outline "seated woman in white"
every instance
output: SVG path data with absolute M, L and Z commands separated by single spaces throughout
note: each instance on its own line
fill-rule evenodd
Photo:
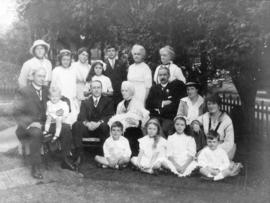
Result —
M 198 92 L 199 90 L 199 84 L 195 82 L 190 82 L 186 83 L 187 94 L 188 96 L 181 99 L 179 105 L 177 113 L 177 116 L 182 116 L 186 118 L 188 126 L 189 125 L 190 125 L 192 121 L 197 119 L 199 116 L 203 114 L 204 103 L 204 99 L 200 96 Z
M 147 133 L 144 137 L 139 139 L 139 152 L 138 156 L 135 156 L 131 158 L 131 163 L 136 167 L 143 172 L 152 174 L 157 170 L 161 169 L 161 164 L 166 158 L 166 141 L 161 135 L 161 127 L 159 121 L 156 119 L 150 119 L 147 124 L 146 127 Z
M 138 146 L 139 148 L 138 139 L 143 136 L 142 132 L 142 128 L 146 125 L 145 124 L 149 119 L 149 111 L 148 111 L 144 108 L 142 103 L 138 101 L 134 97 L 135 92 L 135 88 L 133 84 L 132 83 L 128 81 L 124 81 L 122 84 L 121 89 L 123 100 L 118 104 L 116 112 L 116 115 L 111 118 L 108 123 L 110 125 L 115 121 L 119 121 L 123 123 L 125 132 L 124 135 L 129 141 L 131 146 L 133 156 L 138 154 Z
M 207 112 L 199 117 L 198 120 L 202 125 L 204 130 L 205 135 L 207 135 L 211 129 L 219 133 L 220 137 L 220 147 L 226 151 L 228 155 L 230 160 L 232 160 L 235 154 L 236 149 L 236 145 L 234 142 L 234 133 L 233 124 L 231 119 L 227 114 L 227 113 L 221 111 L 220 108 L 221 104 L 221 100 L 219 96 L 216 94 L 212 94 L 212 95 L 207 96 L 206 101 L 208 112 Z
M 100 61 L 97 61 L 92 64 L 92 65 L 86 80 L 88 85 L 90 81 L 94 81 L 96 80 L 101 82 L 102 84 L 102 94 L 106 96 L 111 96 L 113 95 L 113 91 L 112 84 L 110 78 L 104 75 L 104 63 Z M 91 88 L 92 87 L 88 86 L 89 89 L 88 91 L 91 92 Z
M 162 64 L 157 67 L 154 74 L 154 82 L 157 84 L 161 83 L 160 82 L 158 78 L 158 72 L 161 66 L 162 67 L 167 67 L 170 71 L 170 76 L 169 81 L 178 80 L 183 81 L 181 82 L 186 83 L 186 80 L 182 72 L 181 68 L 176 65 L 173 63 L 173 59 L 175 55 L 175 53 L 172 47 L 167 45 L 167 46 L 162 47 L 159 52 Z

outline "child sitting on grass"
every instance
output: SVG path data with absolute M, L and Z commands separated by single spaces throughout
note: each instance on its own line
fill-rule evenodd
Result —
M 55 133 L 53 138 L 52 141 L 53 142 L 57 139 L 59 138 L 62 127 L 62 123 L 65 122 L 69 113 L 69 107 L 67 103 L 67 102 L 61 100 L 61 92 L 59 88 L 57 87 L 51 87 L 49 91 L 49 96 L 50 100 L 47 103 L 47 108 L 46 112 L 47 120 L 46 118 L 45 128 L 43 134 L 45 135 L 49 133 L 50 129 L 52 123 L 55 123 L 56 127 Z M 60 116 L 56 115 L 59 110 L 63 110 L 63 114 Z
M 162 164 L 163 167 L 168 169 L 179 177 L 182 177 L 189 176 L 193 170 L 197 167 L 197 164 L 194 159 L 195 159 L 196 151 L 196 144 L 194 138 L 185 134 L 186 125 L 186 121 L 184 117 L 180 116 L 177 116 L 174 120 L 174 125 L 176 132 L 168 137 L 167 146 L 167 160 L 165 160 Z
M 147 122 L 146 127 L 147 133 L 144 137 L 139 139 L 139 153 L 137 157 L 132 157 L 131 159 L 131 163 L 136 167 L 143 172 L 147 173 L 152 174 L 157 170 L 161 169 L 161 164 L 166 157 L 166 141 L 161 135 L 161 127 L 159 121 L 156 119 L 151 119 Z
M 200 153 L 198 157 L 198 164 L 200 168 L 200 172 L 206 179 L 217 181 L 229 176 L 235 176 L 239 174 L 241 168 L 243 167 L 241 163 L 236 163 L 230 162 L 230 161 L 226 152 L 220 147 L 219 146 L 219 138 L 220 136 L 216 131 L 212 130 L 208 132 L 207 141 L 207 147 L 204 148 Z
M 131 152 L 130 146 L 128 141 L 125 137 L 121 136 L 123 135 L 123 126 L 121 122 L 117 121 L 111 124 L 111 136 L 105 140 L 103 147 L 104 156 L 98 156 L 100 155 L 95 156 L 95 160 L 104 168 L 111 167 L 109 168 L 120 169 L 126 167 L 130 160 Z

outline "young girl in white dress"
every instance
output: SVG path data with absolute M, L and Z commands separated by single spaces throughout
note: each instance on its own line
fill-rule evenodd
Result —
M 161 83 L 160 82 L 158 78 L 158 72 L 161 67 L 167 67 L 170 71 L 170 76 L 169 81 L 178 80 L 183 81 L 181 82 L 186 83 L 186 80 L 182 72 L 181 68 L 174 64 L 173 61 L 172 61 L 175 55 L 175 53 L 172 47 L 167 45 L 167 46 L 162 47 L 159 51 L 162 64 L 157 67 L 154 74 L 154 82 L 157 84 Z
M 146 52 L 143 46 L 135 44 L 132 48 L 131 52 L 135 63 L 128 67 L 128 73 L 127 77 L 128 81 L 129 81 L 134 84 L 135 88 L 135 93 L 134 98 L 140 102 L 145 106 L 145 101 L 148 96 L 150 88 L 151 88 L 152 84 L 152 75 L 151 70 L 147 64 L 143 62 Z
M 91 70 L 90 70 L 86 80 L 87 80 L 87 85 L 91 84 L 88 82 L 97 80 L 100 81 L 102 84 L 102 94 L 106 96 L 111 96 L 113 95 L 113 91 L 112 84 L 110 78 L 104 75 L 104 65 L 101 61 L 97 61 L 92 64 Z M 88 91 L 91 92 L 91 88 L 92 87 L 88 86 Z
M 68 117 L 67 119 L 67 123 L 69 124 L 73 124 L 77 119 L 78 111 L 79 113 L 78 101 L 76 97 L 76 75 L 73 69 L 70 67 L 71 63 L 71 52 L 65 49 L 60 51 L 59 58 L 60 66 L 58 66 L 53 70 L 52 75 L 52 80 L 51 87 L 58 87 L 60 90 L 63 96 L 69 99 L 70 103 L 71 112 Z
M 197 167 L 197 164 L 194 159 L 196 154 L 196 144 L 194 138 L 185 134 L 186 122 L 185 118 L 183 117 L 176 117 L 174 120 L 174 125 L 176 132 L 172 135 L 169 136 L 167 142 L 167 158 L 168 158 L 164 163 L 163 161 L 162 166 L 168 169 L 172 172 L 180 177 L 182 177 L 189 176 L 193 170 Z
M 157 170 L 161 168 L 161 164 L 166 158 L 166 141 L 161 135 L 161 129 L 159 121 L 156 119 L 150 119 L 147 123 L 146 125 L 147 133 L 144 137 L 139 139 L 139 153 L 137 157 L 132 157 L 131 159 L 131 163 L 136 167 L 143 172 L 151 174 L 153 174 L 155 170 Z
M 104 156 L 99 156 L 98 154 L 95 158 L 95 160 L 100 164 L 101 164 L 102 168 L 106 168 L 108 167 L 116 169 L 122 168 L 126 167 L 130 160 L 131 152 L 130 146 L 128 141 L 123 135 L 123 125 L 118 120 L 111 125 L 111 133 L 110 137 L 108 137 L 104 143 L 103 148 Z

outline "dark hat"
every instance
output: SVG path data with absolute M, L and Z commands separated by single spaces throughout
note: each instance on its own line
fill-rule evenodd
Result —
M 190 81 L 185 84 L 186 87 L 193 86 L 197 88 L 198 90 L 200 88 L 200 84 L 198 82 L 192 81 Z

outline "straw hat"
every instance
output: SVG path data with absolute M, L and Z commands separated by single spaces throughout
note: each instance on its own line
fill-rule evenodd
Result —
M 30 54 L 34 55 L 34 50 L 36 47 L 37 46 L 41 45 L 45 47 L 47 53 L 50 48 L 50 45 L 43 40 L 40 39 L 35 41 L 34 42 L 30 49 Z

